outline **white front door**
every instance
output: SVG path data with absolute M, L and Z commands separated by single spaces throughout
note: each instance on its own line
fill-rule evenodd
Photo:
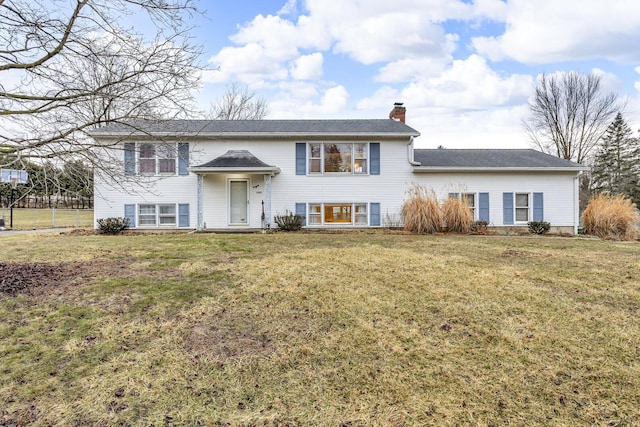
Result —
M 248 196 L 248 180 L 229 180 L 229 210 L 230 208 L 229 220 L 230 224 L 248 224 L 249 201 Z

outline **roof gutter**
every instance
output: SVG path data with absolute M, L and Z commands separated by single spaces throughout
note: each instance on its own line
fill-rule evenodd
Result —
M 430 173 L 463 172 L 520 172 L 524 173 L 529 172 L 572 172 L 577 173 L 583 171 L 589 170 L 589 168 L 585 166 L 573 167 L 467 167 L 453 166 L 449 167 L 443 166 L 418 166 L 413 168 L 413 173 Z

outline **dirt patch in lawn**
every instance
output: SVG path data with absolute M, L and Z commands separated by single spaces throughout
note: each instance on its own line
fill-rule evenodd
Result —
M 110 261 L 92 261 L 90 262 L 72 262 L 50 263 L 26 262 L 12 262 L 8 263 L 0 262 L 0 294 L 15 296 L 19 294 L 25 294 L 35 296 L 42 296 L 52 294 L 58 294 L 69 290 L 70 286 L 89 282 L 98 275 L 106 273 L 112 274 L 123 269 L 125 265 L 114 265 L 121 264 Z
M 186 349 L 195 356 L 224 362 L 233 358 L 254 356 L 267 357 L 275 352 L 276 347 L 273 339 L 264 327 L 264 319 L 259 318 L 252 312 L 239 313 L 223 309 L 193 327 L 186 341 Z

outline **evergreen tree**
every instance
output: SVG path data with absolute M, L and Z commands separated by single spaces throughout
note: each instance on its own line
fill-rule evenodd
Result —
M 594 193 L 607 192 L 613 194 L 623 194 L 633 198 L 636 205 L 640 202 L 638 198 L 640 191 L 638 187 L 638 170 L 640 166 L 638 138 L 633 137 L 631 129 L 623 118 L 622 114 L 618 113 L 616 117 L 606 130 L 600 147 L 594 158 L 591 175 L 592 181 L 592 189 Z

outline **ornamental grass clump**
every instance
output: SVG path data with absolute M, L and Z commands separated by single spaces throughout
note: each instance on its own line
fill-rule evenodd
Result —
M 582 215 L 585 233 L 603 238 L 616 239 L 632 239 L 638 236 L 638 225 L 640 218 L 636 205 L 630 199 L 620 195 L 614 195 L 602 193 L 593 197 L 590 201 Z
M 407 190 L 408 198 L 403 204 L 401 211 L 405 230 L 421 234 L 428 234 L 440 231 L 442 220 L 442 213 L 436 196 L 433 190 L 415 183 Z
M 448 197 L 443 203 L 442 208 L 443 218 L 447 231 L 459 233 L 469 233 L 471 229 L 471 225 L 473 221 L 473 215 L 468 202 L 467 198 Z

